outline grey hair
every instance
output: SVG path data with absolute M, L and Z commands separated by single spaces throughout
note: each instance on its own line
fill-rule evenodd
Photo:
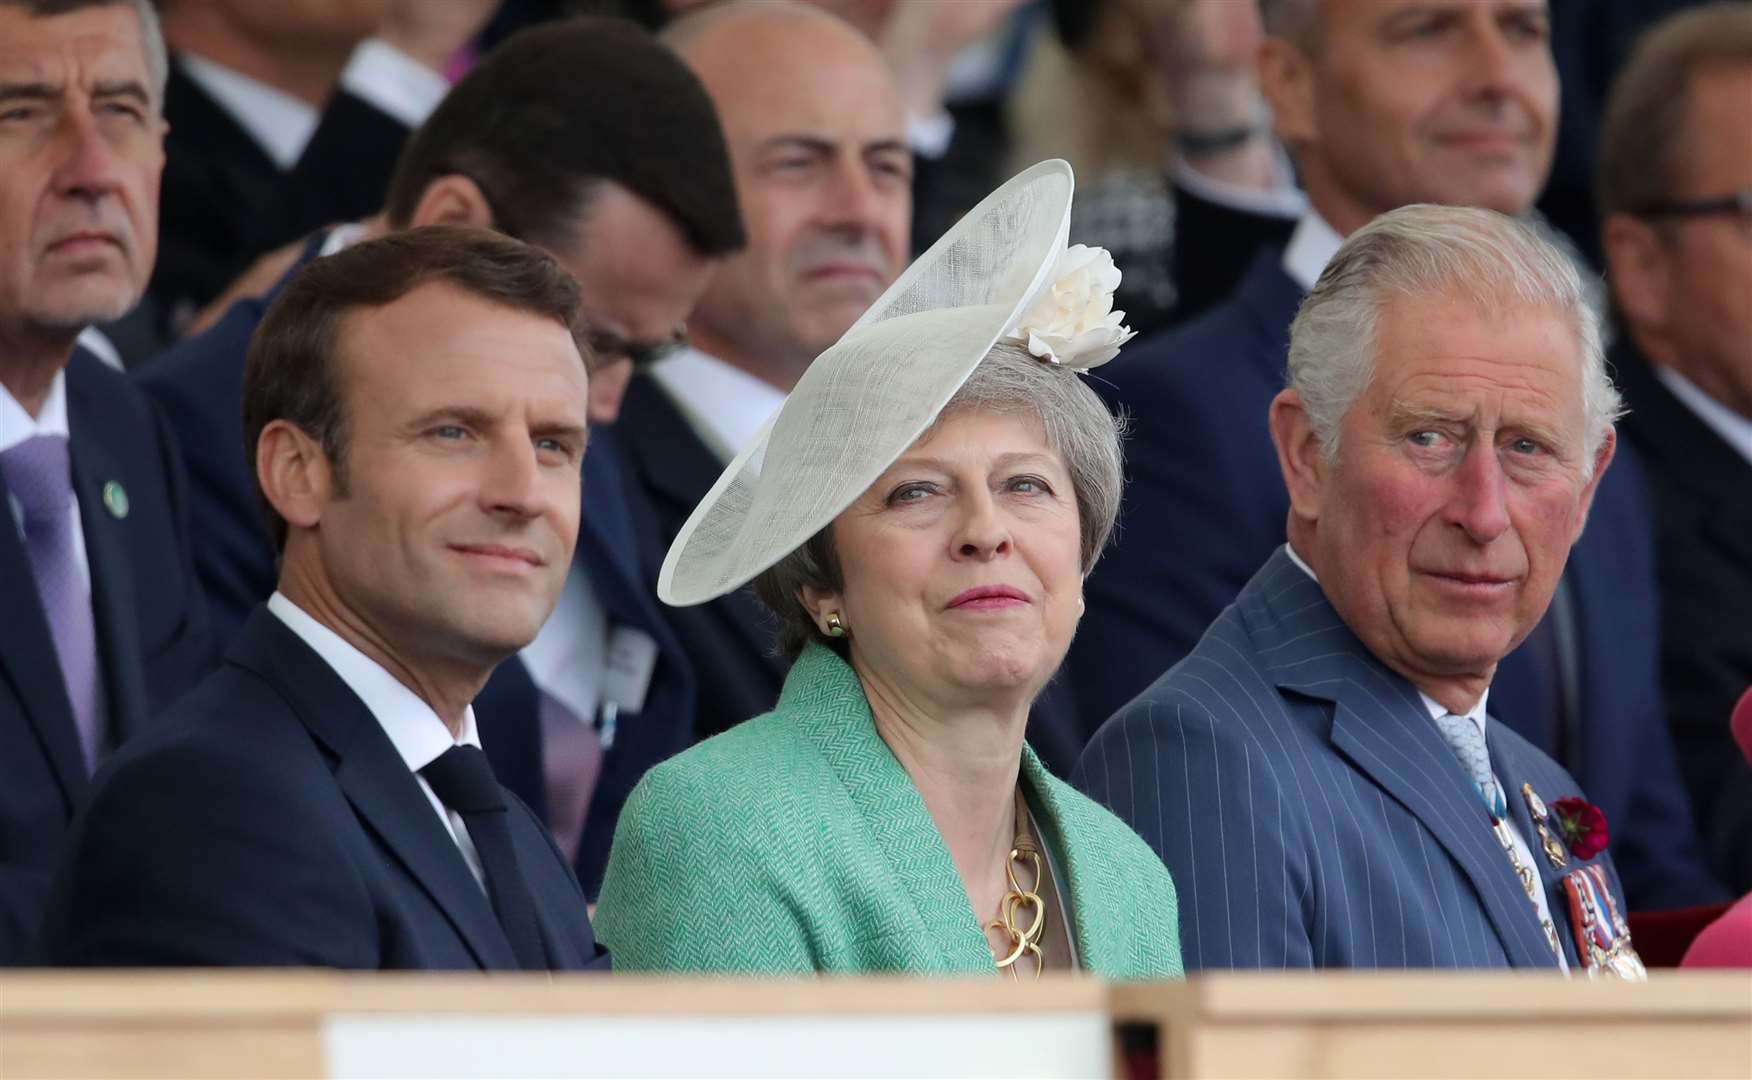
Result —
M 1290 330 L 1289 386 L 1298 393 L 1327 461 L 1337 459 L 1342 419 L 1372 379 L 1379 314 L 1390 297 L 1454 293 L 1489 311 L 1507 306 L 1531 306 L 1550 310 L 1569 322 L 1580 345 L 1583 413 L 1588 436 L 1583 478 L 1591 478 L 1597 452 L 1624 408 L 1606 367 L 1600 320 L 1588 287 L 1572 258 L 1540 235 L 1534 227 L 1490 210 L 1414 203 L 1379 216 L 1347 238 L 1301 306 Z
M 1075 371 L 1038 360 L 1019 345 L 1002 341 L 993 347 L 918 440 L 923 442 L 949 416 L 971 413 L 1032 416 L 1042 423 L 1046 445 L 1065 460 L 1078 508 L 1081 571 L 1089 573 L 1110 536 L 1119 512 L 1123 482 L 1122 440 L 1126 426 Z M 793 657 L 812 639 L 835 644 L 835 639 L 823 638 L 800 598 L 805 587 L 835 593 L 844 590 L 843 570 L 833 543 L 831 523 L 762 574 L 754 582 L 756 596 L 780 618 L 780 652 Z
M 43 18 L 68 14 L 87 9 L 125 5 L 133 9 L 140 25 L 148 75 L 154 91 L 154 107 L 161 112 L 168 78 L 168 54 L 158 14 L 152 0 L 0 0 L 0 6 L 22 8 L 31 18 Z

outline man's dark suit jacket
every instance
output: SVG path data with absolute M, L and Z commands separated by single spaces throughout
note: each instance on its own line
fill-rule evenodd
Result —
M 184 482 L 173 438 L 150 401 L 94 356 L 77 349 L 65 370 L 73 474 L 91 575 L 99 668 L 105 680 L 110 741 L 117 744 L 143 730 L 154 715 L 195 684 L 211 665 L 211 640 L 190 560 Z M 0 964 L 17 958 L 37 925 L 52 869 L 62 853 L 69 823 L 89 783 L 55 648 L 27 555 L 10 513 L 0 519 Z M 102 493 L 113 482 L 126 497 L 125 515 L 121 502 Z M 8 502 L 4 481 L 0 479 L 0 509 Z
M 1182 954 L 1186 968 L 1370 967 L 1551 968 L 1556 964 L 1529 899 L 1496 838 L 1476 789 L 1411 685 L 1380 663 L 1342 621 L 1318 585 L 1279 549 L 1187 657 L 1101 728 L 1079 762 L 1074 782 L 1132 826 L 1162 857 L 1172 874 L 1180 904 Z M 1521 786 L 1528 783 L 1546 804 L 1581 793 L 1568 773 L 1516 733 L 1493 721 L 1487 730 L 1491 761 L 1516 824 L 1529 846 L 1568 964 L 1578 964 L 1560 874 L 1544 856 Z
M 624 445 L 629 501 L 647 590 L 654 595 L 659 571 L 669 546 L 693 511 L 719 477 L 725 464 L 707 447 L 655 378 L 640 374 L 631 380 L 616 430 Z M 695 736 L 701 740 L 774 708 L 790 663 L 777 652 L 778 620 L 754 596 L 748 587 L 702 605 L 668 609 L 671 621 L 699 679 L 699 710 Z M 1083 741 L 1068 681 L 1060 675 L 1044 688 L 1031 711 L 1027 737 L 1041 759 L 1060 777 L 1068 775 Z
M 137 380 L 172 419 L 191 477 L 195 568 L 222 645 L 234 638 L 248 613 L 271 594 L 277 582 L 274 554 L 244 457 L 241 412 L 242 372 L 249 340 L 272 295 L 235 303 L 217 324 L 136 371 Z M 693 674 L 688 660 L 642 582 L 613 431 L 593 430 L 584 462 L 582 513 L 576 555 L 612 622 L 649 633 L 658 643 L 658 657 L 642 712 L 621 712 L 614 743 L 605 754 L 575 865 L 588 893 L 593 896 L 599 885 L 619 811 L 631 789 L 649 767 L 691 744 L 695 703 Z M 545 816 L 547 806 L 537 688 L 520 658 L 501 663 L 474 706 L 483 746 L 500 780 Z M 306 247 L 306 260 L 321 248 L 321 234 Z
M 1662 667 L 1668 719 L 1711 867 L 1734 891 L 1752 890 L 1752 770 L 1736 748 L 1728 723 L 1734 704 L 1752 682 L 1752 466 L 1674 395 L 1626 339 L 1614 351 L 1613 360 L 1631 411 L 1620 429 L 1644 456 L 1655 489 L 1657 564 L 1661 589 Z
M 399 121 L 342 88 L 333 94 L 305 151 L 292 170 L 282 170 L 237 120 L 173 62 L 165 95 L 165 116 L 170 125 L 161 193 L 159 254 L 148 294 L 157 342 L 167 345 L 175 339 L 174 319 L 215 299 L 258 256 L 318 228 L 371 215 L 382 207 L 390 176 L 409 129 Z
M 1077 698 L 1090 716 L 1114 712 L 1186 654 L 1284 538 L 1289 503 L 1267 426 L 1268 403 L 1285 384 L 1288 329 L 1304 295 L 1274 251 L 1260 257 L 1234 299 L 1198 320 L 1131 351 L 1094 382 L 1105 398 L 1135 416 L 1119 535 L 1087 581 L 1088 608 L 1069 658 Z M 1552 678 L 1548 663 L 1524 647 L 1501 662 L 1491 691 L 1491 713 L 1569 766 L 1604 811 L 1612 829 L 1613 851 L 1634 907 L 1655 909 L 1716 902 L 1726 895 L 1702 869 L 1689 809 L 1664 723 L 1659 686 L 1657 604 L 1648 495 L 1636 453 L 1622 446 L 1598 487 L 1587 529 L 1571 553 L 1563 582 L 1575 616 L 1572 726 L 1560 744 L 1537 703 Z
M 517 961 L 487 898 L 454 841 L 378 721 L 326 662 L 265 606 L 252 615 L 220 668 L 99 772 L 57 878 L 42 936 L 43 959 L 57 966 L 319 966 L 355 969 L 516 969 Z M 578 884 L 536 816 L 510 796 L 508 821 L 517 861 L 533 897 L 551 969 L 607 966 L 606 954 L 596 945 Z

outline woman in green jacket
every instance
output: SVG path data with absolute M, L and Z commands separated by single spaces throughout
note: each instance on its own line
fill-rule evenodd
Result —
M 1122 484 L 1117 424 L 1077 372 L 1110 359 L 1130 334 L 1110 305 L 1118 274 L 1104 251 L 1064 247 L 1072 185 L 1069 166 L 1051 161 L 1027 170 L 984 201 L 909 269 L 837 344 L 820 356 L 755 443 L 734 461 L 675 541 L 658 582 L 667 603 L 699 603 L 749 582 L 779 615 L 795 662 L 775 709 L 655 767 L 636 788 L 620 818 L 594 924 L 620 970 L 776 973 L 892 971 L 1032 977 L 1044 970 L 1079 969 L 1117 980 L 1180 976 L 1175 887 L 1155 854 L 1117 818 L 1048 773 L 1023 741 L 1030 703 L 1059 666 L 1082 611 L 1081 584 L 1113 525 Z

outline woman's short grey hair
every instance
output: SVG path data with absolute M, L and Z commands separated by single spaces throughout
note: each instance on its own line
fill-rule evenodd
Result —
M 1288 362 L 1290 387 L 1297 392 L 1328 462 L 1337 459 L 1342 419 L 1372 380 L 1379 314 L 1390 297 L 1454 294 L 1486 310 L 1532 307 L 1553 311 L 1570 324 L 1581 347 L 1582 398 L 1587 434 L 1584 480 L 1592 477 L 1595 455 L 1624 407 L 1606 368 L 1600 322 L 1586 285 L 1572 258 L 1524 223 L 1489 210 L 1417 204 L 1385 213 L 1348 237 L 1302 305 L 1291 327 Z
M 943 418 L 969 413 L 1024 415 L 1041 421 L 1047 446 L 1062 457 L 1070 474 L 1079 516 L 1081 571 L 1087 575 L 1107 541 L 1119 512 L 1123 480 L 1121 441 L 1125 425 L 1074 370 L 1040 361 L 1016 344 L 1001 342 L 992 348 L 919 439 L 927 438 Z M 823 638 L 800 598 L 804 587 L 835 593 L 844 590 L 843 571 L 834 548 L 831 523 L 754 580 L 756 596 L 781 619 L 779 650 L 793 658 L 811 639 L 841 646 L 844 640 Z

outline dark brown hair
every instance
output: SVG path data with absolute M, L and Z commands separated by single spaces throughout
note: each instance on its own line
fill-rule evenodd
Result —
M 1752 8 L 1744 3 L 1717 3 L 1680 13 L 1656 25 L 1640 39 L 1610 93 L 1602 124 L 1596 186 L 1601 214 L 1635 214 L 1674 195 L 1680 181 L 1686 141 L 1711 134 L 1693 131 L 1688 119 L 1693 81 L 1704 71 L 1752 65 Z
M 264 428 L 274 420 L 286 420 L 317 440 L 331 463 L 337 488 L 345 493 L 347 417 L 338 364 L 345 318 L 357 309 L 387 306 L 428 282 L 442 281 L 495 304 L 549 318 L 568 329 L 586 361 L 589 356 L 577 282 L 543 250 L 490 231 L 463 226 L 433 226 L 397 232 L 313 261 L 290 280 L 275 299 L 252 337 L 245 365 L 242 399 L 245 452 L 251 476 L 255 477 L 257 444 Z M 276 551 L 283 549 L 289 527 L 258 489 Z
M 532 27 L 510 36 L 454 87 L 403 150 L 389 188 L 386 215 L 397 228 L 409 222 L 427 186 L 444 175 L 463 175 L 480 186 L 500 231 L 551 248 L 563 247 L 583 218 L 591 195 L 604 181 L 618 184 L 670 217 L 698 255 L 709 257 L 737 251 L 746 243 L 725 141 L 714 106 L 700 82 L 675 54 L 634 23 L 617 18 L 580 17 Z

